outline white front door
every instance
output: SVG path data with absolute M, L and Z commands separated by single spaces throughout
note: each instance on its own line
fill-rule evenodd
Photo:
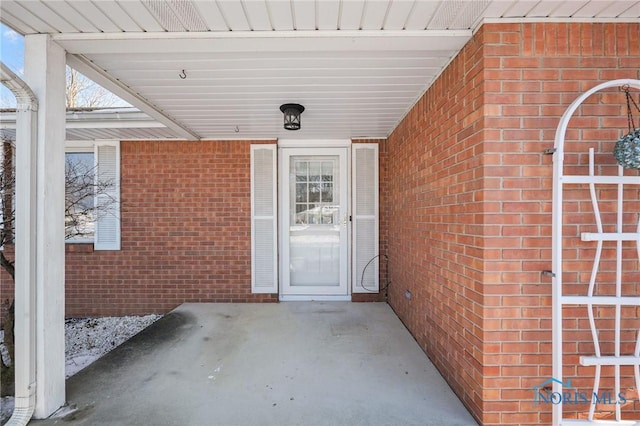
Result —
M 311 299 L 315 296 L 348 296 L 348 231 L 349 227 L 348 192 L 348 148 L 282 148 L 280 160 L 281 204 L 281 296 L 305 296 Z

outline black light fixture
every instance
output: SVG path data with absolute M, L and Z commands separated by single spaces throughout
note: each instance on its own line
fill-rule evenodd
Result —
M 304 106 L 297 104 L 290 103 L 288 104 L 284 104 L 280 106 L 280 110 L 284 115 L 284 128 L 288 130 L 299 130 L 301 127 L 301 121 L 300 114 L 305 110 Z

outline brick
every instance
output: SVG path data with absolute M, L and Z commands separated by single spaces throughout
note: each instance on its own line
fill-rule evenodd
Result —
M 518 70 L 525 68 L 533 68 L 537 69 L 541 66 L 539 58 L 523 57 L 505 57 L 501 59 L 501 69 L 507 69 L 512 68 Z

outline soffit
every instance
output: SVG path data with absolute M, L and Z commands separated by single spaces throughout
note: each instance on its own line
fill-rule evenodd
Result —
M 103 140 L 156 140 L 177 139 L 178 135 L 146 114 L 133 108 L 111 108 L 107 109 L 89 109 L 67 110 L 66 115 L 66 141 Z M 0 137 L 15 140 L 16 132 L 16 111 L 9 109 L 2 109 L 0 113 Z
M 69 52 L 69 63 L 172 129 L 183 137 L 225 139 L 294 137 L 300 139 L 368 137 L 385 137 L 470 38 L 475 27 L 484 20 L 507 20 L 530 19 L 639 21 L 640 1 L 536 1 L 476 0 L 472 1 L 372 0 L 237 0 L 198 1 L 175 0 L 27 1 L 3 0 L 0 4 L 0 20 L 22 34 L 48 33 Z M 294 133 L 283 130 L 279 104 L 290 102 L 302 103 L 307 109 L 302 116 L 302 129 Z

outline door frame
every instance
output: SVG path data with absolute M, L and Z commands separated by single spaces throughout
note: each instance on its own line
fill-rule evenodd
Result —
M 352 246 L 351 242 L 352 224 L 351 220 L 347 220 L 347 228 L 345 232 L 346 253 L 343 260 L 346 270 L 345 282 L 346 293 L 342 295 L 319 295 L 309 294 L 293 295 L 283 294 L 284 284 L 289 278 L 289 267 L 285 264 L 288 251 L 288 241 L 284 215 L 289 215 L 289 177 L 288 162 L 283 160 L 285 155 L 336 155 L 335 148 L 344 148 L 343 154 L 345 161 L 345 181 L 346 213 L 347 217 L 351 218 L 351 169 L 352 165 L 351 156 L 351 140 L 278 140 L 278 192 L 279 202 L 278 222 L 279 258 L 278 262 L 280 281 L 278 292 L 280 301 L 351 301 L 352 286 L 351 281 L 351 266 Z M 332 153 L 323 153 L 323 151 L 332 150 Z

